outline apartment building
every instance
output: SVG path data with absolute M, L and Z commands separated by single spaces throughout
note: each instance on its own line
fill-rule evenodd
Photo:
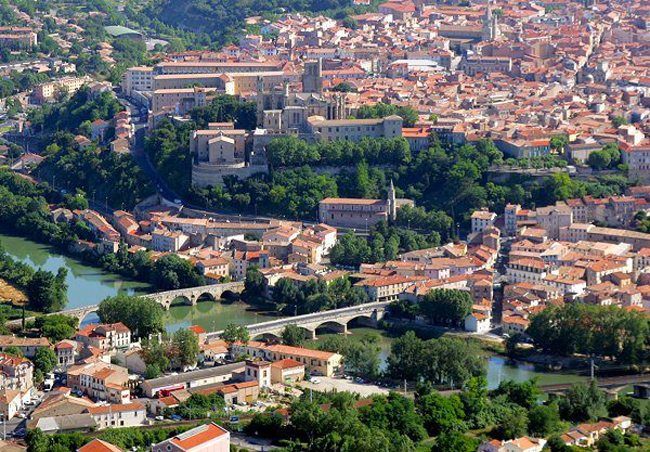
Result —
M 541 452 L 547 442 L 545 439 L 532 438 L 525 436 L 506 441 L 501 440 L 492 440 L 488 442 L 485 442 L 479 445 L 478 452 Z
M 493 225 L 497 217 L 496 213 L 485 210 L 478 210 L 473 212 L 471 216 L 471 229 L 472 233 L 477 233 L 481 232 L 485 230 L 489 227 Z
M 78 392 L 86 395 L 96 400 L 105 400 L 114 403 L 122 404 L 130 402 L 130 391 L 128 387 L 129 378 L 127 369 L 116 365 L 99 361 L 91 363 L 74 366 L 67 369 L 67 386 Z
M 316 138 L 326 142 L 337 140 L 346 140 L 357 142 L 363 138 L 394 138 L 402 136 L 402 126 L 403 122 L 402 118 L 396 115 L 392 115 L 381 119 L 353 119 L 327 120 L 320 116 L 313 116 L 308 119 L 309 128 Z
M 205 74 L 216 73 L 218 74 L 229 73 L 270 72 L 282 70 L 281 62 L 221 62 L 199 61 L 183 61 L 173 62 L 167 61 L 156 64 L 153 68 L 154 75 L 173 74 Z
M 132 67 L 128 69 L 122 77 L 121 84 L 123 92 L 128 96 L 133 96 L 135 91 L 153 91 L 153 75 L 154 77 L 153 67 L 144 67 Z
M 31 361 L 25 358 L 15 356 L 4 353 L 0 353 L 0 389 L 24 391 L 28 390 L 33 387 L 33 365 Z
M 573 242 L 584 241 L 612 243 L 613 244 L 624 243 L 632 245 L 633 252 L 650 247 L 650 234 L 630 230 L 600 227 L 588 224 L 575 223 L 571 225 L 560 229 L 560 240 Z
M 522 282 L 530 283 L 534 284 L 541 283 L 548 273 L 547 269 L 547 265 L 542 259 L 522 258 L 510 261 L 506 266 L 506 275 L 509 283 L 514 284 Z
M 177 252 L 189 244 L 190 237 L 180 231 L 172 231 L 160 229 L 156 229 L 151 233 L 152 240 L 151 245 L 153 250 L 163 252 Z
M 190 153 L 195 156 L 199 162 L 220 163 L 225 164 L 230 163 L 243 162 L 246 156 L 246 151 L 247 135 L 245 130 L 241 129 L 234 129 L 234 123 L 226 123 L 222 124 L 214 123 L 209 125 L 208 130 L 197 130 L 193 132 L 190 138 Z
M 628 175 L 631 180 L 638 180 L 642 183 L 650 183 L 650 146 L 645 145 L 643 146 L 637 146 L 633 147 L 628 151 L 623 154 L 629 167 L 629 171 Z
M 231 349 L 231 354 L 235 356 L 246 354 L 254 358 L 257 358 L 272 362 L 288 359 L 304 364 L 306 370 L 312 375 L 316 375 L 331 376 L 342 370 L 342 363 L 343 357 L 336 353 L 322 351 L 276 344 L 277 345 L 269 345 L 262 342 L 250 341 L 246 344 L 234 343 Z
M 207 104 L 209 100 L 209 96 L 216 94 L 217 88 L 195 87 L 187 87 L 185 88 L 159 89 L 154 90 L 152 96 L 152 112 L 155 114 L 165 111 L 170 111 L 176 114 L 182 115 L 188 112 L 193 108 L 203 106 Z
M 152 452 L 230 452 L 230 433 L 220 426 L 214 423 L 211 423 L 196 427 L 152 446 Z
M 571 209 L 565 206 L 550 206 L 537 209 L 532 216 L 538 226 L 548 232 L 548 236 L 552 238 L 558 238 L 560 229 L 561 228 L 569 226 L 573 223 L 573 213 Z
M 386 301 L 397 300 L 400 294 L 404 292 L 408 287 L 419 281 L 425 280 L 425 277 L 417 276 L 410 276 L 392 275 L 392 276 L 368 278 L 355 284 L 355 286 L 360 288 L 366 292 L 371 301 Z
M 335 198 L 326 198 L 319 202 L 319 221 L 336 227 L 367 229 L 372 226 L 383 221 L 387 221 L 389 217 L 389 212 L 387 200 L 377 199 Z
M 15 50 L 26 50 L 30 51 L 38 45 L 38 35 L 33 29 L 28 27 L 6 26 L 2 26 L 0 29 L 0 48 Z
M 482 56 L 471 56 L 461 63 L 461 67 L 468 76 L 473 76 L 479 73 L 488 73 L 499 72 L 505 74 L 510 74 L 513 68 L 512 59 L 508 57 L 490 57 L 480 55 Z
M 44 347 L 50 348 L 50 344 L 48 339 L 44 337 L 32 338 L 17 337 L 12 335 L 0 335 L 0 352 L 5 352 L 8 347 L 16 347 L 21 350 L 23 356 L 29 358 L 33 357 L 38 349 Z
M 278 85 L 282 84 L 285 77 L 283 71 L 271 71 L 273 72 L 235 73 L 211 73 L 189 74 L 175 74 L 155 75 L 153 78 L 153 87 L 154 91 L 161 90 L 180 89 L 195 86 L 206 88 L 214 88 L 220 92 L 231 95 L 239 95 L 261 91 L 269 90 Z
M 131 330 L 120 322 L 113 324 L 91 324 L 78 331 L 74 336 L 74 340 L 85 345 L 87 347 L 94 347 L 101 350 L 110 350 L 128 348 L 131 344 Z M 67 346 L 72 345 L 64 342 L 63 345 Z
M 46 102 L 54 100 L 58 92 L 64 91 L 71 95 L 78 91 L 81 87 L 90 82 L 90 77 L 65 77 L 67 78 L 56 79 L 49 82 L 38 85 L 33 88 L 31 95 L 35 102 L 40 103 Z
M 120 238 L 119 232 L 113 228 L 113 226 L 100 214 L 93 210 L 87 209 L 85 210 L 76 210 L 73 212 L 76 219 L 82 221 L 88 226 L 98 239 L 114 242 L 118 242 Z
M 57 357 L 57 366 L 64 368 L 74 364 L 78 355 L 78 351 L 79 345 L 77 342 L 70 340 L 63 340 L 54 345 L 54 351 Z
M 92 415 L 97 425 L 97 429 L 129 427 L 137 427 L 145 424 L 146 418 L 146 409 L 145 405 L 139 402 L 133 402 L 129 403 L 105 405 L 87 408 L 87 412 Z
M 290 359 L 282 359 L 271 364 L 271 375 L 272 383 L 277 384 L 277 383 L 284 384 L 292 384 L 303 380 L 305 376 L 305 365 L 297 361 Z

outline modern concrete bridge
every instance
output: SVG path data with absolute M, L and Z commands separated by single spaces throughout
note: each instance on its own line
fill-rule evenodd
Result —
M 295 325 L 307 331 L 311 338 L 315 338 L 317 329 L 321 327 L 325 327 L 341 333 L 347 333 L 347 327 L 349 322 L 353 320 L 358 319 L 369 326 L 377 326 L 378 322 L 383 319 L 390 302 L 373 302 L 360 305 L 332 310 L 313 313 L 264 322 L 256 324 L 247 325 L 248 330 L 252 339 L 271 336 L 278 339 L 287 325 Z M 207 334 L 208 338 L 218 338 L 223 331 L 215 331 Z

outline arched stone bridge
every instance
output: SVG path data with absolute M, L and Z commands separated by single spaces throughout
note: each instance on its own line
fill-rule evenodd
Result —
M 232 283 L 216 284 L 167 291 L 144 295 L 141 297 L 152 299 L 160 303 L 165 310 L 169 309 L 173 301 L 178 298 L 183 298 L 190 304 L 194 306 L 200 298 L 207 298 L 215 301 L 221 298 L 225 293 L 241 294 L 244 289 L 244 282 L 230 282 Z M 58 312 L 53 314 L 62 314 L 78 318 L 80 323 L 88 314 L 98 311 L 98 305 L 92 305 Z M 7 322 L 19 324 L 22 320 Z M 25 320 L 32 320 L 32 318 Z
M 198 300 L 203 297 L 215 301 L 219 299 L 228 292 L 234 294 L 241 294 L 244 289 L 244 281 L 219 284 L 215 284 L 189 288 L 173 290 L 145 295 L 142 297 L 153 299 L 161 304 L 165 310 L 169 309 L 173 301 L 178 298 L 183 298 L 189 302 L 192 306 L 196 305 Z
M 353 320 L 358 319 L 369 326 L 377 326 L 378 322 L 383 319 L 390 302 L 373 302 L 361 305 L 314 313 L 291 317 L 255 324 L 247 325 L 251 339 L 269 337 L 279 338 L 287 325 L 295 325 L 307 331 L 311 338 L 316 338 L 316 331 L 318 328 L 325 327 L 344 334 L 347 333 L 347 327 L 349 322 Z M 209 338 L 218 338 L 223 331 L 207 333 Z

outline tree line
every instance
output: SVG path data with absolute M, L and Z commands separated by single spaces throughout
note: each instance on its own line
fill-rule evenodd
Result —
M 419 384 L 413 400 L 391 391 L 388 395 L 376 395 L 360 404 L 359 395 L 348 393 L 329 393 L 313 392 L 292 403 L 288 420 L 273 410 L 257 414 L 245 428 L 247 433 L 273 439 L 284 446 L 286 452 L 334 450 L 404 452 L 427 449 L 433 452 L 475 452 L 480 442 L 492 439 L 507 440 L 527 435 L 535 437 L 549 437 L 550 452 L 570 452 L 577 449 L 566 446 L 559 436 L 577 422 L 595 422 L 599 417 L 625 415 L 633 417 L 635 422 L 647 422 L 650 409 L 629 398 L 605 403 L 604 393 L 592 385 L 578 384 L 564 396 L 556 396 L 543 403 L 539 402 L 541 392 L 535 380 L 523 382 L 505 381 L 492 391 L 487 390 L 485 379 L 472 378 L 460 392 L 445 397 L 427 384 Z M 630 452 L 642 450 L 638 436 L 619 433 L 607 433 L 595 446 L 599 452 Z M 612 450 L 611 445 L 625 446 Z M 483 430 L 478 433 L 470 433 L 470 430 Z
M 353 166 L 363 160 L 372 165 L 398 165 L 407 163 L 412 159 L 408 141 L 402 137 L 386 139 L 378 139 L 364 138 L 357 142 L 339 140 L 310 144 L 296 137 L 284 137 L 273 140 L 266 148 L 266 153 L 269 164 L 275 169 L 307 165 L 318 166 Z
M 297 284 L 289 278 L 280 278 L 273 287 L 270 299 L 276 310 L 287 315 L 298 315 L 358 305 L 368 301 L 367 295 L 361 288 L 353 287 L 348 277 L 341 277 L 335 279 L 328 284 L 321 279 L 311 279 L 304 283 Z M 263 302 L 262 298 L 267 289 L 264 277 L 257 267 L 252 267 L 247 270 L 245 281 L 245 290 L 242 297 L 250 302 L 255 303 Z
M 27 308 L 33 312 L 49 313 L 62 310 L 67 302 L 67 291 L 68 287 L 66 282 L 67 274 L 67 270 L 61 266 L 56 273 L 41 269 L 35 270 L 27 264 L 17 261 L 7 254 L 0 243 L 0 278 L 15 285 L 20 289 L 24 290 L 28 299 Z
M 630 311 L 614 306 L 602 306 L 582 304 L 566 304 L 562 306 L 550 306 L 532 317 L 527 332 L 536 348 L 547 353 L 569 356 L 578 353 L 626 363 L 639 363 L 649 360 L 650 334 L 648 318 L 641 313 Z

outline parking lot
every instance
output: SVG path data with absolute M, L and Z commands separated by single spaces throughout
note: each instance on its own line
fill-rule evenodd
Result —
M 305 389 L 311 389 L 319 391 L 330 391 L 335 389 L 338 391 L 345 391 L 357 393 L 363 397 L 368 397 L 375 394 L 388 394 L 389 389 L 372 384 L 360 383 L 342 378 L 320 377 L 316 379 L 319 383 L 314 383 L 306 381 L 300 383 L 299 386 Z

